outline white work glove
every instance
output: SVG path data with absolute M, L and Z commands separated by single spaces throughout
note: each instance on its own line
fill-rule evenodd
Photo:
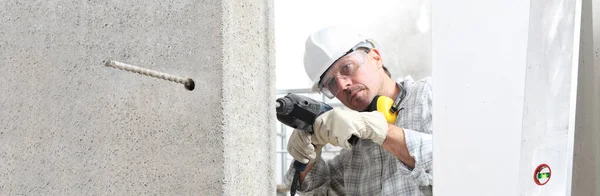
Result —
M 359 112 L 352 110 L 346 110 L 339 108 L 335 108 L 322 114 L 316 119 L 313 126 L 314 132 L 312 139 L 313 143 L 318 143 L 320 144 L 327 143 L 347 149 L 351 149 L 352 146 L 349 144 L 348 139 L 353 135 L 354 135 L 362 139 L 369 139 L 380 145 L 383 143 L 387 135 L 388 124 L 384 116 L 379 111 L 367 112 Z
M 320 156 L 320 152 L 323 146 L 318 144 L 313 145 L 311 141 L 311 135 L 305 131 L 297 129 L 294 130 L 290 137 L 288 141 L 287 148 L 288 153 L 296 160 L 306 164 Z

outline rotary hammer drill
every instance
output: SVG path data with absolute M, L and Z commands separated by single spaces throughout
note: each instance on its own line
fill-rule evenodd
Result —
M 332 109 L 332 107 L 325 103 L 317 101 L 305 96 L 290 93 L 276 100 L 276 115 L 278 120 L 282 123 L 293 128 L 305 131 L 311 134 L 314 134 L 313 125 L 318 116 Z M 388 122 L 392 123 L 396 121 L 397 110 L 394 108 L 399 104 L 394 104 L 394 101 L 387 97 L 383 96 L 376 96 L 366 111 L 378 111 L 384 114 Z M 293 179 L 290 191 L 291 195 L 295 195 L 296 188 L 298 181 L 299 175 L 308 165 L 295 160 L 293 165 L 296 170 Z M 348 141 L 351 145 L 355 145 L 359 138 L 353 135 Z

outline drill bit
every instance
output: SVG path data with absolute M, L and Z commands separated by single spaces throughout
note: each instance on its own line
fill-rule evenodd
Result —
M 148 76 L 165 80 L 178 83 L 183 84 L 186 89 L 191 91 L 195 88 L 195 84 L 193 80 L 190 78 L 184 78 L 153 70 L 132 65 L 112 60 L 107 60 L 105 64 L 105 66 L 132 72 Z

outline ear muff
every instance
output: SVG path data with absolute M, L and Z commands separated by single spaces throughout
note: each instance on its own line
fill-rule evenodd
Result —
M 397 117 L 397 112 L 393 113 L 390 110 L 394 103 L 394 100 L 388 97 L 384 96 L 376 95 L 369 106 L 366 111 L 377 111 L 383 114 L 386 119 L 387 122 L 391 124 L 395 124 Z

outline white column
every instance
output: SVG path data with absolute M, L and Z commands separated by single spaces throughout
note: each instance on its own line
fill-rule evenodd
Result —
M 434 195 L 568 195 L 570 184 L 570 171 L 575 120 L 575 110 L 579 40 L 579 22 L 581 1 L 506 0 L 490 1 L 444 1 L 432 0 L 432 58 L 434 89 Z M 551 168 L 550 180 L 545 184 L 547 177 L 545 167 L 539 179 L 534 176 L 537 167 L 546 164 Z

